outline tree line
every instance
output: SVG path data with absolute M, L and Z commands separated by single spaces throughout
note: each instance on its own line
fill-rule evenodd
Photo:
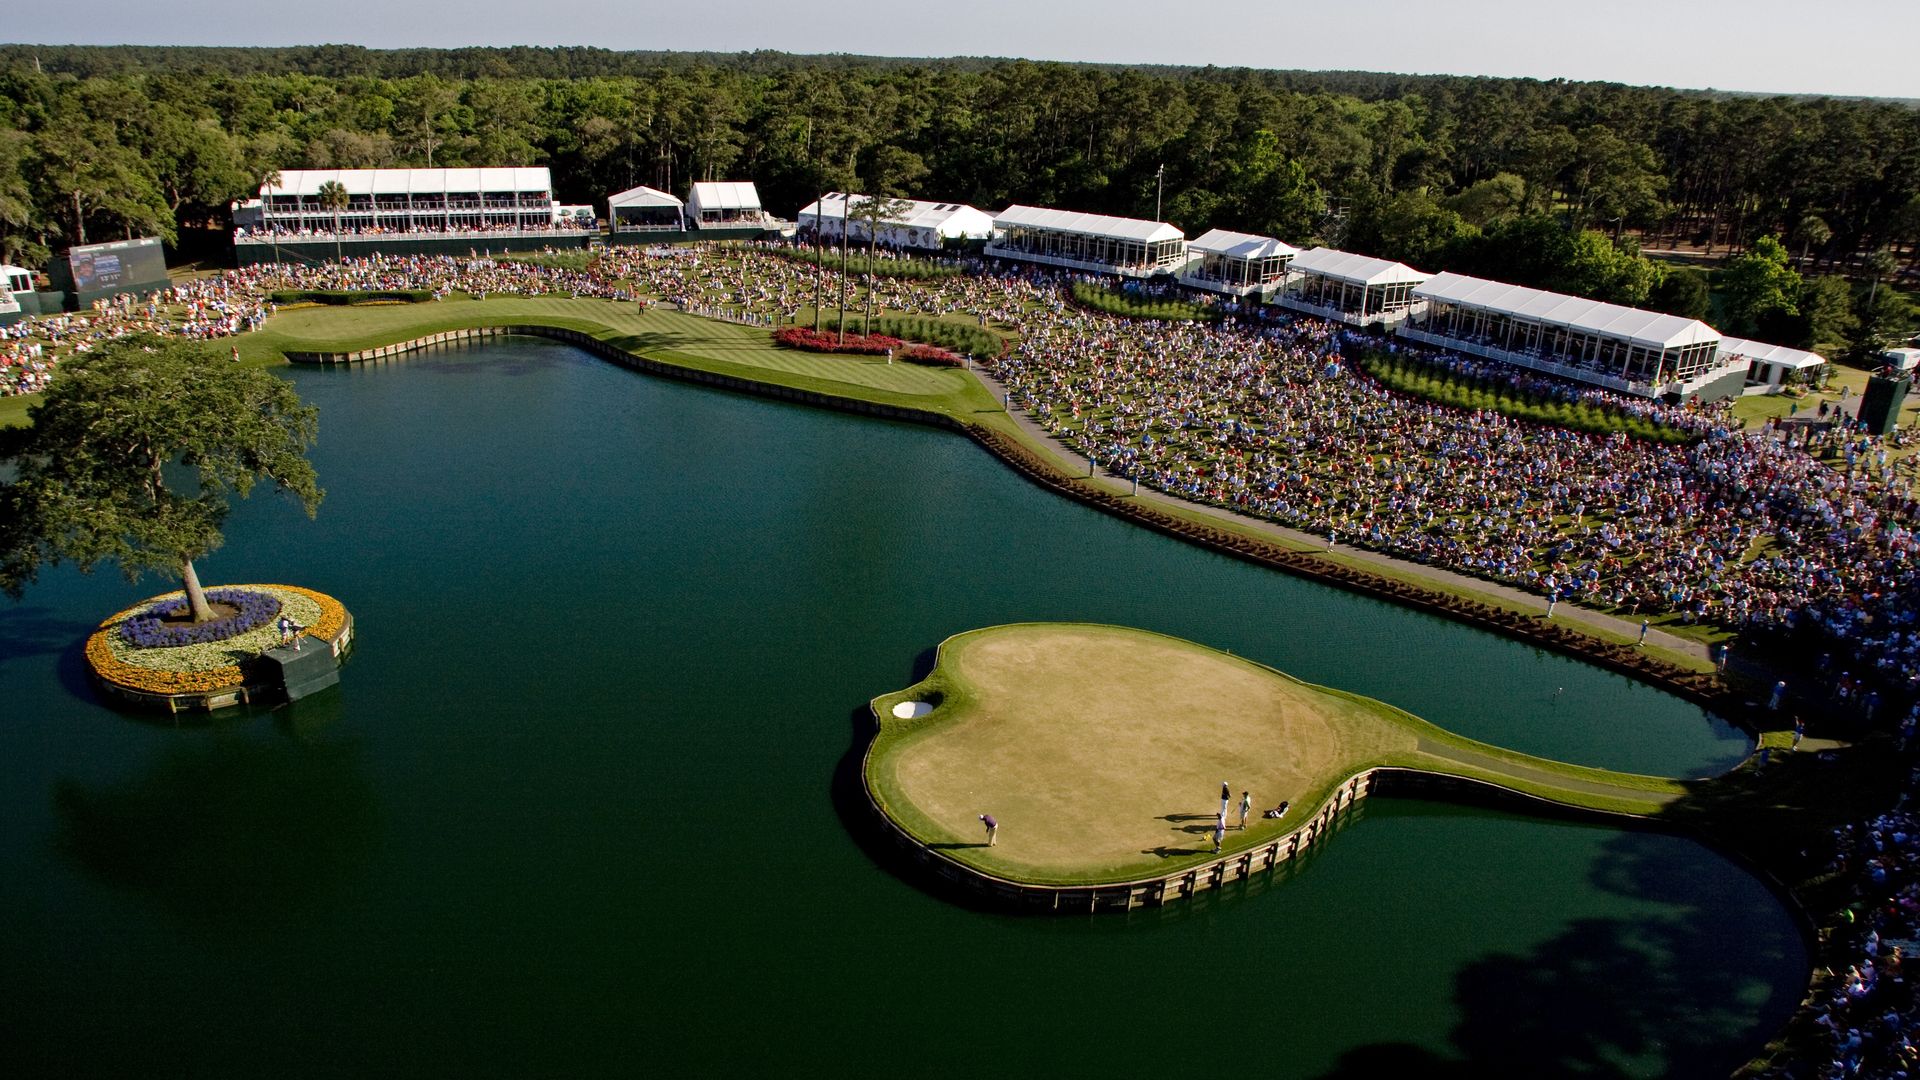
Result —
M 1334 244 L 1435 270 L 1452 269 L 1690 315 L 1706 315 L 1705 283 L 1641 257 L 1641 248 L 1686 247 L 1714 257 L 1751 252 L 1762 237 L 1778 239 L 1795 274 L 1850 276 L 1848 316 L 1860 322 L 1851 293 L 1914 263 L 1920 244 L 1920 110 L 1905 102 L 1729 95 L 1568 81 L 950 60 L 615 52 L 582 48 L 375 50 L 331 45 L 291 48 L 0 46 L 0 258 L 31 263 L 72 242 L 227 226 L 227 205 L 280 169 L 549 164 L 561 200 L 588 203 L 642 182 L 682 193 L 695 179 L 754 179 L 770 209 L 787 215 L 827 189 L 907 194 L 995 209 L 1015 201 L 1134 216 L 1161 214 L 1194 235 L 1212 226 Z M 1823 298 L 1794 295 L 1786 305 L 1715 312 L 1749 333 L 1764 328 L 1822 345 L 1837 321 L 1797 314 Z

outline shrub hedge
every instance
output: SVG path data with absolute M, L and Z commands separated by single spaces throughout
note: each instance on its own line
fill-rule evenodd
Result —
M 1431 364 L 1403 356 L 1368 353 L 1359 357 L 1359 366 L 1369 375 L 1392 390 L 1459 408 L 1492 411 L 1520 419 L 1599 435 L 1620 434 L 1677 446 L 1691 441 L 1694 435 L 1612 407 L 1565 400 L 1554 396 L 1524 392 L 1498 380 L 1471 379 Z
M 1083 307 L 1117 316 L 1168 321 L 1195 321 L 1216 319 L 1219 315 L 1211 309 L 1184 300 L 1141 298 L 1086 282 L 1076 282 L 1072 287 L 1071 293 L 1074 300 Z
M 342 306 L 379 302 L 417 303 L 431 301 L 435 295 L 432 290 L 417 289 L 413 290 L 283 290 L 270 293 L 270 300 L 279 305 L 306 303 Z

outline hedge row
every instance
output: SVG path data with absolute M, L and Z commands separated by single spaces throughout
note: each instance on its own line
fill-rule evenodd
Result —
M 970 355 L 978 359 L 989 359 L 1001 356 L 1009 346 L 1005 338 L 986 329 L 936 319 L 913 317 L 881 317 L 869 321 L 864 318 L 849 316 L 844 323 L 848 333 L 879 334 L 937 346 L 962 355 Z M 838 331 L 841 327 L 841 319 L 827 316 L 822 323 L 827 329 Z
M 341 306 L 381 302 L 417 303 L 431 301 L 434 297 L 433 290 L 418 289 L 414 290 L 283 290 L 270 293 L 270 300 L 279 305 L 306 303 Z
M 960 267 L 945 265 L 922 259 L 876 258 L 871 259 L 871 271 L 875 277 L 923 281 L 957 276 L 962 272 Z M 774 248 L 771 252 L 781 258 L 810 265 L 823 265 L 832 270 L 839 270 L 843 264 L 837 248 L 829 248 L 823 255 L 814 248 Z M 845 261 L 847 274 L 865 275 L 869 270 L 867 254 L 856 250 L 849 252 Z
M 1686 444 L 1695 436 L 1612 407 L 1563 401 L 1555 396 L 1522 392 L 1498 379 L 1488 380 L 1470 379 L 1441 367 L 1404 357 L 1370 353 L 1358 358 L 1361 369 L 1391 390 L 1461 409 L 1493 411 L 1519 419 L 1599 435 L 1624 433 L 1635 438 L 1673 445 Z
M 1071 295 L 1078 304 L 1089 309 L 1116 316 L 1171 321 L 1202 321 L 1217 318 L 1217 312 L 1200 305 L 1177 299 L 1152 299 L 1142 298 L 1086 282 L 1077 282 L 1072 286 Z

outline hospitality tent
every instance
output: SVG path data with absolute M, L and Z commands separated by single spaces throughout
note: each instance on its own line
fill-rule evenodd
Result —
M 997 238 L 984 249 L 987 255 L 1095 272 L 1137 277 L 1176 270 L 1189 259 L 1183 232 L 1167 223 L 1014 204 L 993 217 Z
M 643 185 L 610 196 L 608 200 L 610 226 L 615 233 L 631 232 L 682 231 L 685 226 L 685 205 L 683 201 L 667 192 Z
M 1356 326 L 1378 321 L 1391 324 L 1405 318 L 1416 302 L 1413 289 L 1428 280 L 1429 275 L 1394 261 L 1326 248 L 1316 248 L 1294 256 L 1279 304 L 1293 309 L 1334 318 Z
M 1627 391 L 1648 394 L 1711 377 L 1716 381 L 1734 364 L 1721 362 L 1719 332 L 1697 320 L 1451 273 L 1441 273 L 1413 291 L 1425 307 L 1415 326 L 1402 329 L 1403 336 Z
M 761 225 L 764 220 L 764 213 L 755 185 L 750 182 L 700 182 L 693 184 L 686 206 L 687 220 L 695 227 L 709 227 L 735 225 Z
M 1813 352 L 1739 338 L 1722 338 L 1719 347 L 1719 361 L 1724 364 L 1744 362 L 1748 365 L 1747 384 L 1752 392 L 1773 390 L 1782 386 L 1794 373 L 1817 368 L 1827 364 L 1826 358 Z
M 969 205 L 918 200 L 899 200 L 907 209 L 881 222 L 878 242 L 896 247 L 930 249 L 941 248 L 947 241 L 983 240 L 993 236 L 994 220 L 987 213 Z M 863 194 L 831 192 L 803 208 L 796 217 L 800 229 L 815 229 L 825 236 L 838 238 L 851 211 L 851 238 L 860 241 L 866 240 L 866 223 L 861 216 L 861 205 L 869 197 Z
M 1299 254 L 1298 250 L 1279 240 L 1263 236 L 1213 229 L 1188 244 L 1189 254 L 1194 257 L 1179 274 L 1179 281 L 1191 287 L 1242 296 L 1267 291 L 1283 284 L 1289 273 L 1289 265 Z

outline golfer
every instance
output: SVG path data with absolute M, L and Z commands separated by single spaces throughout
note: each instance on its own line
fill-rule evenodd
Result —
M 979 819 L 985 826 L 988 846 L 994 846 L 997 841 L 997 820 L 990 814 L 980 814 Z
M 1213 853 L 1218 854 L 1221 849 L 1226 829 L 1224 812 L 1216 818 L 1216 825 L 1213 831 Z
M 1239 807 L 1239 829 L 1244 830 L 1251 808 L 1250 791 L 1244 791 Z

